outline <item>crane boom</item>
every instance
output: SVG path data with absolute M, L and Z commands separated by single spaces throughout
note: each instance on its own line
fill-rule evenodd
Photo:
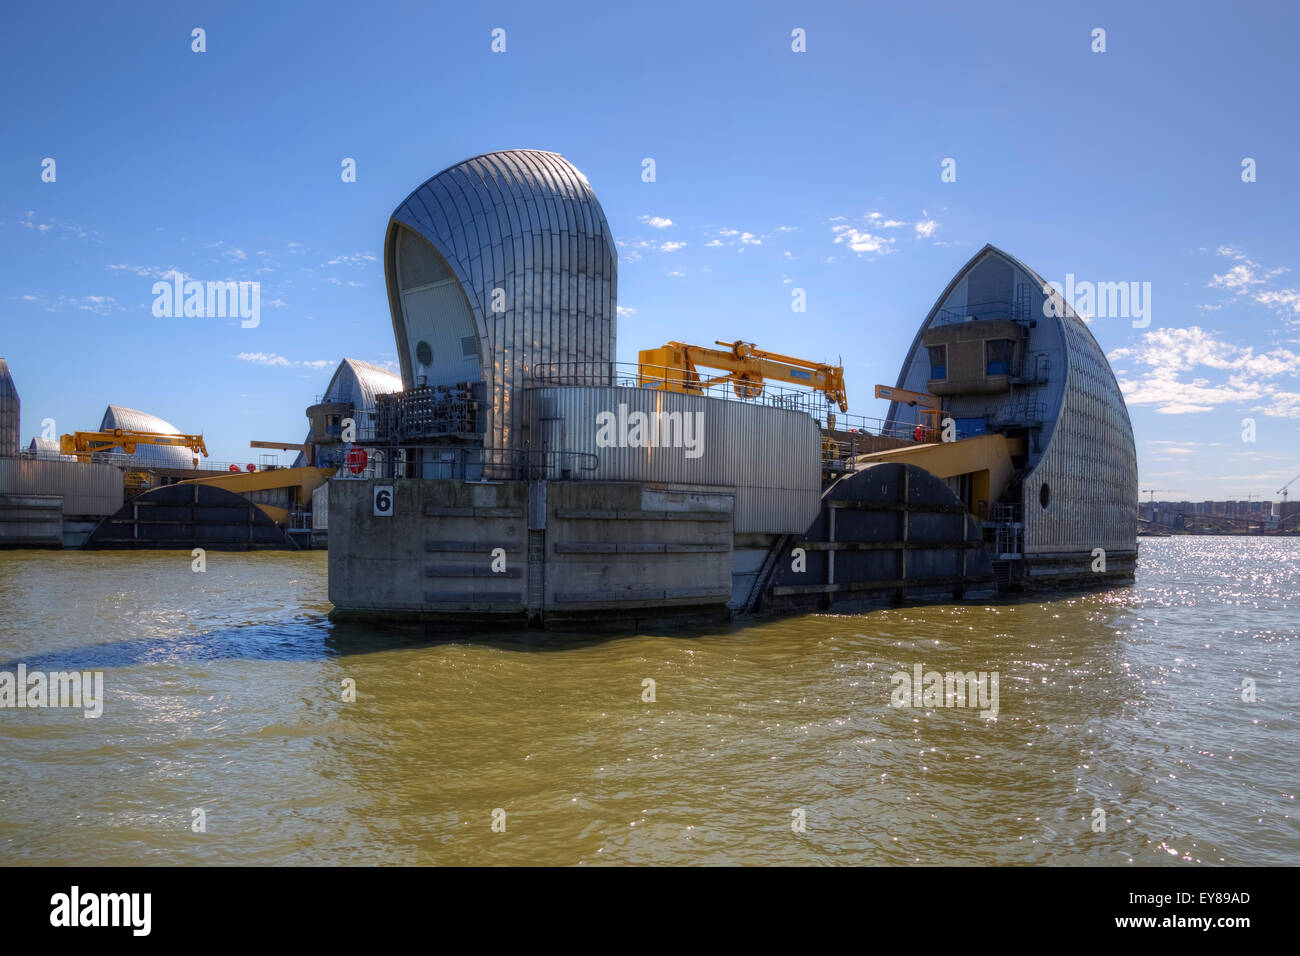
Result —
M 1300 474 L 1297 474 L 1294 478 L 1289 481 L 1274 493 L 1282 495 L 1284 501 L 1287 499 L 1287 489 L 1298 480 L 1300 480 Z
M 191 435 L 136 431 L 118 428 L 104 431 L 82 431 L 62 435 L 60 439 L 61 454 L 76 455 L 81 462 L 89 461 L 92 454 L 120 447 L 125 454 L 134 454 L 137 445 L 151 445 L 185 447 L 206 457 L 208 453 L 202 435 Z
M 940 398 L 933 394 L 886 386 L 877 384 L 875 388 L 875 397 L 887 399 L 891 401 L 913 406 L 930 409 L 940 409 Z
M 805 386 L 824 393 L 828 402 L 837 404 L 842 412 L 847 412 L 848 404 L 842 365 L 834 366 L 758 349 L 753 343 L 716 341 L 727 351 L 672 341 L 659 348 L 639 351 L 638 385 L 685 393 L 701 394 L 709 387 L 730 383 L 739 398 L 755 398 L 762 394 L 765 380 Z M 711 378 L 701 378 L 699 367 L 718 369 L 727 373 Z

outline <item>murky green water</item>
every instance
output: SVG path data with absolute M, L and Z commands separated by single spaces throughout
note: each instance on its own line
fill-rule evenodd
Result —
M 206 573 L 192 573 L 188 554 L 0 552 L 0 670 L 102 670 L 107 701 L 98 720 L 69 709 L 0 709 L 0 864 L 563 864 L 620 863 L 1295 864 L 1300 858 L 1295 808 L 1300 762 L 1296 685 L 1300 632 L 1300 539 L 1175 538 L 1143 541 L 1137 586 L 1047 602 L 898 609 L 857 616 L 809 615 L 696 634 L 539 645 L 537 633 L 488 643 L 417 639 L 327 622 L 325 554 L 210 555 Z M 923 669 L 999 672 L 999 711 L 995 721 L 970 708 L 892 708 L 890 676 Z M 1242 701 L 1243 678 L 1257 681 L 1256 701 Z M 355 680 L 356 702 L 342 701 L 343 680 Z M 195 808 L 205 811 L 206 833 L 192 832 Z M 1094 807 L 1106 811 L 1106 832 L 1094 832 Z M 655 681 L 655 702 L 642 701 L 646 678 Z M 805 812 L 806 832 L 794 833 L 795 810 Z M 505 832 L 492 831 L 497 808 L 505 811 Z

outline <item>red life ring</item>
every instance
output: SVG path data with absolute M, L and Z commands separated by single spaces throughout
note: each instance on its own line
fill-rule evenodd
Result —
M 914 431 L 914 441 L 920 443 L 924 441 L 926 430 L 924 426 L 918 423 Z
M 347 452 L 345 460 L 346 465 L 352 474 L 356 475 L 361 473 L 365 468 L 368 462 L 368 454 L 363 447 L 354 447 Z
M 235 464 L 230 464 L 227 471 L 238 473 L 240 470 L 239 466 Z
M 257 470 L 255 465 L 251 463 L 246 465 L 246 471 L 249 473 L 253 473 Z

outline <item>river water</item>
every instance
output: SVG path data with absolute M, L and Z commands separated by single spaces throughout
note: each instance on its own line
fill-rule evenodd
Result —
M 0 708 L 0 864 L 1082 864 L 1119 865 L 1294 864 L 1300 861 L 1295 795 L 1300 783 L 1296 680 L 1300 675 L 1300 538 L 1177 537 L 1143 540 L 1135 586 L 1052 599 L 894 609 L 859 615 L 804 615 L 699 632 L 596 639 L 522 632 L 481 642 L 411 636 L 328 622 L 325 553 L 208 554 L 206 572 L 194 573 L 187 553 L 0 552 L 0 671 L 103 671 L 103 716 L 69 708 Z M 896 673 L 910 674 L 922 670 L 998 673 L 998 707 L 893 706 Z

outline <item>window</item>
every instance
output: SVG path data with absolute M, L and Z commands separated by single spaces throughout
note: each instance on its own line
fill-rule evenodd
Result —
M 1010 375 L 1015 343 L 1011 340 L 986 340 L 986 374 L 990 376 L 997 375 Z
M 930 346 L 928 350 L 931 369 L 930 379 L 946 379 L 946 345 Z

